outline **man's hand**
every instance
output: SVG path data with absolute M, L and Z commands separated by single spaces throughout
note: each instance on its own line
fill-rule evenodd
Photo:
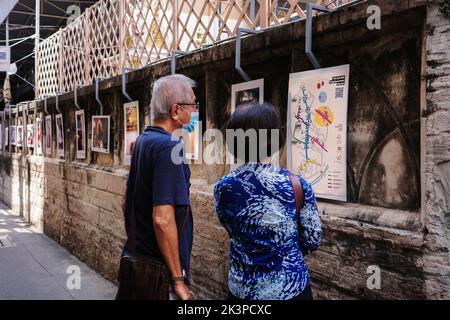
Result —
M 192 297 L 188 288 L 185 283 L 181 281 L 176 281 L 178 282 L 174 282 L 174 283 L 172 286 L 174 293 L 178 296 L 180 300 L 190 300 Z

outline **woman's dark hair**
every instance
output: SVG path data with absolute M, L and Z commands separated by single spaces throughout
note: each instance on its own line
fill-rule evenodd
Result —
M 259 162 L 264 159 L 271 156 L 283 148 L 285 141 L 285 136 L 279 111 L 271 104 L 266 102 L 261 104 L 255 102 L 240 105 L 225 124 L 226 136 L 226 144 L 229 150 L 235 157 L 246 163 L 251 162 Z M 255 155 L 255 148 L 257 151 Z M 267 135 L 263 132 L 266 131 Z

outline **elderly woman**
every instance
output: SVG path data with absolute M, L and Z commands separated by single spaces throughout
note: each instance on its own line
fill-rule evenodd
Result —
M 267 103 L 262 104 L 252 103 L 238 108 L 226 124 L 226 130 L 246 130 L 255 129 L 257 133 L 266 128 L 268 139 L 263 139 L 264 135 L 256 135 L 256 141 L 251 141 L 238 135 L 234 140 L 227 138 L 227 144 L 234 156 L 244 163 L 228 175 L 219 180 L 215 187 L 215 207 L 219 220 L 229 234 L 231 243 L 229 255 L 230 259 L 228 276 L 229 298 L 233 300 L 305 300 L 312 299 L 309 273 L 303 257 L 319 247 L 322 236 L 322 230 L 314 194 L 310 185 L 303 179 L 298 176 L 292 176 L 289 171 L 271 163 L 271 157 L 283 147 L 285 141 L 279 112 L 271 105 Z M 298 186 L 297 190 L 303 191 L 303 201 L 300 212 L 297 211 L 292 180 Z M 239 154 L 239 142 L 247 152 L 243 155 Z M 256 145 L 258 150 L 256 155 L 248 152 Z M 278 141 L 279 148 L 271 148 L 272 141 Z M 267 154 L 267 158 L 261 158 L 261 154 Z M 276 133 L 275 140 L 270 138 Z

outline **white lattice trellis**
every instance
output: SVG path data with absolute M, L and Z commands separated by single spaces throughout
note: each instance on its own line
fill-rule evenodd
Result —
M 70 25 L 54 34 L 42 42 L 38 47 L 36 69 L 37 97 L 54 94 L 59 91 L 70 91 L 77 85 L 91 84 L 96 77 L 112 77 L 120 74 L 123 67 L 142 67 L 154 61 L 168 57 L 173 49 L 189 51 L 235 36 L 238 28 L 263 28 L 282 24 L 305 18 L 305 4 L 297 0 L 143 0 L 100 0 L 86 11 Z M 350 0 L 318 0 L 314 2 L 333 8 L 352 1 Z
M 60 69 L 60 46 L 61 30 L 60 30 L 39 44 L 38 53 L 39 60 L 37 74 L 37 96 L 42 97 L 53 94 L 59 90 Z
M 87 45 L 87 40 L 85 26 L 86 15 L 81 16 L 63 30 L 62 39 L 63 39 L 62 48 L 63 56 L 64 58 L 62 68 L 62 82 L 60 86 L 60 91 L 72 91 L 75 85 L 82 85 L 86 83 L 86 71 L 89 52 L 86 51 Z

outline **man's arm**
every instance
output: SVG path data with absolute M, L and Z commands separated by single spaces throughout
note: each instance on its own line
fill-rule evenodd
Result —
M 172 205 L 158 205 L 153 207 L 153 224 L 158 245 L 161 252 L 172 276 L 173 277 L 178 277 L 182 276 L 182 272 L 180 262 L 178 243 L 178 232 L 175 217 L 175 207 Z M 177 281 L 173 284 L 173 288 L 178 297 L 183 300 L 186 300 L 190 298 L 190 293 L 184 281 Z

